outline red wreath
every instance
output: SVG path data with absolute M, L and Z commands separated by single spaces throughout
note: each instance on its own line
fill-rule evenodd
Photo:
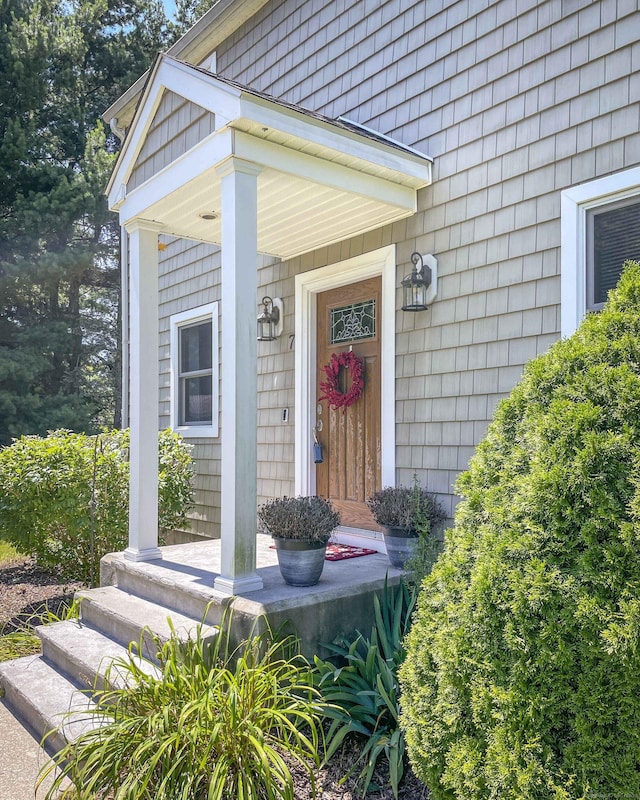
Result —
M 328 400 L 330 407 L 335 410 L 343 407 L 343 413 L 361 397 L 364 387 L 363 373 L 364 367 L 362 359 L 350 350 L 337 354 L 332 354 L 330 362 L 321 368 L 328 379 L 320 384 L 320 388 L 324 393 L 318 400 Z M 340 390 L 339 378 L 341 367 L 351 372 L 351 384 L 348 391 L 344 393 Z

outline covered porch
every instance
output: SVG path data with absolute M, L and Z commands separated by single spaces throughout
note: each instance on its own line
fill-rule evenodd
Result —
M 101 587 L 116 587 L 129 598 L 141 596 L 160 605 L 167 616 L 177 611 L 195 620 L 203 620 L 212 625 L 219 625 L 226 608 L 231 612 L 233 637 L 238 642 L 250 637 L 267 618 L 273 631 L 284 625 L 287 633 L 294 633 L 299 637 L 301 650 L 310 659 L 316 654 L 327 657 L 323 644 L 344 636 L 352 636 L 356 627 L 366 634 L 374 623 L 373 597 L 384 590 L 385 585 L 393 586 L 400 580 L 401 571 L 390 566 L 386 555 L 378 553 L 342 561 L 326 562 L 319 584 L 308 587 L 291 587 L 284 583 L 280 575 L 275 549 L 271 549 L 271 538 L 263 533 L 256 536 L 256 573 L 262 583 L 262 588 L 240 593 L 232 598 L 213 588 L 213 581 L 220 576 L 222 541 L 218 540 L 160 547 L 161 559 L 141 563 L 129 560 L 122 553 L 106 555 L 101 561 Z
M 256 544 L 257 466 L 257 362 L 256 319 L 259 303 L 257 279 L 258 253 L 287 259 L 406 218 L 417 210 L 417 191 L 431 182 L 431 162 L 424 155 L 344 120 L 330 120 L 223 79 L 203 69 L 161 55 L 151 71 L 108 188 L 110 207 L 118 212 L 129 239 L 129 416 L 131 431 L 131 473 L 129 545 L 122 559 L 131 562 L 167 559 L 167 550 L 158 546 L 157 494 L 158 490 L 157 432 L 158 428 L 158 234 L 217 244 L 221 249 L 221 335 L 220 340 L 221 490 L 219 562 L 206 571 L 217 593 L 230 596 L 272 590 Z M 194 111 L 183 127 L 173 130 L 163 117 L 170 96 L 182 97 Z

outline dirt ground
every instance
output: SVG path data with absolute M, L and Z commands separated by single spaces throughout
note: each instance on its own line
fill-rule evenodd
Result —
M 6 562 L 0 568 L 0 630 L 6 633 L 20 626 L 42 607 L 45 602 L 55 614 L 65 601 L 70 602 L 75 591 L 81 587 L 81 583 L 61 583 L 56 576 L 39 568 L 32 558 L 22 558 Z
M 38 568 L 32 558 L 6 562 L 0 569 L 0 629 L 6 633 L 25 624 L 25 620 L 35 617 L 38 609 L 46 602 L 50 609 L 56 611 L 63 603 L 71 600 L 76 589 L 80 588 L 80 584 L 60 583 L 54 575 Z M 348 772 L 359 752 L 357 742 L 347 744 L 336 756 L 328 767 L 318 771 L 315 798 L 319 800 L 356 800 L 362 796 L 357 790 L 355 777 L 341 784 L 341 778 Z M 428 790 L 419 782 L 408 768 L 400 789 L 399 800 L 429 800 Z M 295 800 L 312 800 L 313 796 L 305 770 L 291 766 L 296 780 Z M 367 795 L 368 800 L 393 800 L 393 793 L 388 786 Z M 374 776 L 378 785 L 383 786 L 386 779 L 384 773 Z

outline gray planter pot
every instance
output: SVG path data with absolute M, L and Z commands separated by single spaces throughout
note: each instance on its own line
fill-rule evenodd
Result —
M 302 587 L 315 585 L 319 580 L 324 566 L 327 543 L 309 542 L 272 537 L 276 549 L 281 574 L 286 583 L 292 586 Z
M 418 543 L 418 538 L 415 530 L 403 528 L 387 526 L 381 526 L 386 550 L 390 562 L 392 566 L 402 569 L 407 561 L 413 553 Z

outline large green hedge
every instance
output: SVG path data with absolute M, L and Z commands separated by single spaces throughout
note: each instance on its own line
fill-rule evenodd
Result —
M 402 673 L 403 720 L 412 764 L 437 800 L 531 800 L 640 797 L 640 264 L 630 262 L 603 312 L 589 316 L 574 335 L 528 365 L 520 383 L 499 407 L 485 437 L 457 486 L 462 498 L 441 559 L 424 583 Z
M 40 566 L 57 571 L 62 577 L 92 583 L 97 582 L 99 560 L 105 553 L 125 549 L 128 540 L 129 430 L 111 430 L 93 437 L 59 429 L 45 437 L 24 436 L 0 451 L 0 536 L 14 543 L 21 551 L 35 555 Z M 159 524 L 162 529 L 169 530 L 186 526 L 186 513 L 192 503 L 192 462 L 190 448 L 178 434 L 168 430 L 159 433 Z

